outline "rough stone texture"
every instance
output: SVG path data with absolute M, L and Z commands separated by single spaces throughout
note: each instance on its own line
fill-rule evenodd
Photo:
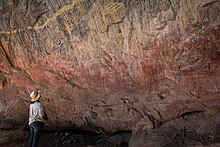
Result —
M 135 133 L 131 134 L 131 131 L 122 131 L 117 133 L 109 134 L 97 134 L 93 132 L 79 132 L 75 130 L 63 130 L 61 131 L 57 130 L 53 131 L 46 128 L 43 132 L 39 141 L 39 146 L 52 147 L 56 146 L 63 147 L 104 147 L 127 147 L 129 143 L 129 147 L 190 147 L 219 147 L 220 133 L 219 128 L 220 114 L 219 110 L 217 111 L 212 111 L 200 112 L 188 113 L 180 117 L 170 121 L 164 123 L 159 127 L 152 130 L 148 130 L 148 132 L 144 132 L 140 130 Z M 15 128 L 11 130 L 7 130 L 14 125 L 7 123 L 0 123 L 0 147 L 13 147 L 17 146 L 22 147 L 27 147 L 28 133 L 27 128 L 19 127 Z
M 6 85 L 6 80 L 4 76 L 0 73 L 0 90 L 3 90 L 5 83 Z
M 146 131 L 156 128 L 166 122 L 191 112 L 205 111 L 219 108 L 220 104 L 219 96 L 220 88 L 220 21 L 219 14 L 220 2 L 215 0 L 148 0 L 142 1 L 122 0 L 115 2 L 108 0 L 74 0 L 70 1 L 54 0 L 38 0 L 34 1 L 26 0 L 0 0 L 0 50 L 0 72 L 7 82 L 0 90 L 0 118 L 14 123 L 23 124 L 27 123 L 29 99 L 30 92 L 35 89 L 43 90 L 42 101 L 50 118 L 49 125 L 53 127 L 81 128 L 101 132 L 114 132 L 120 130 L 132 130 L 133 134 L 139 130 Z
M 96 134 L 92 132 L 79 132 L 75 130 L 73 131 L 68 130 L 64 131 L 55 131 L 57 132 L 43 131 L 43 132 L 40 137 L 38 146 L 47 147 L 104 147 L 102 146 L 109 147 L 127 147 L 128 145 L 131 134 L 131 132 L 122 132 L 115 134 Z M 0 127 L 0 146 L 3 147 L 27 147 L 28 145 L 28 132 L 26 129 L 22 128 L 15 128 L 12 130 L 2 130 Z
M 219 142 L 220 135 L 219 130 L 219 111 L 208 111 L 210 112 L 200 113 L 188 114 L 181 117 L 165 123 L 158 128 L 151 130 L 146 133 L 144 133 L 140 131 L 135 135 L 132 136 L 130 140 L 129 145 L 131 147 L 135 147 L 139 146 L 144 147 L 172 147 L 176 146 L 191 147 L 217 147 L 220 145 Z

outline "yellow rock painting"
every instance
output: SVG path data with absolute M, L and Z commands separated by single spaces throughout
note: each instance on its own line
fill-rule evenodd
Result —
M 71 21 L 68 15 L 68 13 L 67 15 L 65 11 L 62 15 L 63 16 L 65 23 L 64 21 L 64 25 L 66 29 L 66 30 L 70 31 L 71 27 Z
M 70 31 L 72 27 L 70 26 L 74 25 L 75 26 L 79 24 L 82 17 L 83 16 L 85 15 L 86 11 L 83 4 L 86 0 L 72 0 L 72 3 L 61 8 L 53 14 L 50 18 L 46 18 L 46 21 L 42 24 L 37 23 L 33 26 L 29 26 L 25 28 L 8 30 L 4 31 L 0 31 L 0 35 L 4 34 L 8 35 L 12 35 L 20 32 L 34 29 L 36 30 L 45 28 L 46 27 L 51 23 L 56 20 L 57 17 L 59 16 L 63 17 L 64 21 L 64 26 L 66 30 Z M 93 28 L 98 29 L 96 28 L 103 27 L 107 27 L 108 25 L 122 21 L 122 20 L 125 15 L 125 6 L 123 3 L 111 2 L 108 0 L 104 1 L 98 0 L 96 4 L 98 7 L 96 11 L 97 12 L 98 10 L 98 16 L 97 13 L 96 13 L 93 19 L 95 24 L 93 24 Z M 71 13 L 71 16 L 67 13 L 72 10 L 76 10 L 76 12 L 75 13 Z
M 108 25 L 112 23 L 116 23 L 117 22 L 122 21 L 122 17 L 126 16 L 125 15 L 125 7 L 123 3 L 112 3 L 114 2 L 110 3 L 102 10 L 102 14 L 103 18 L 105 24 Z
M 97 2 L 95 4 L 96 9 L 91 13 L 90 19 L 91 23 L 89 24 L 89 28 L 92 30 L 98 30 L 96 29 L 103 30 L 103 29 L 105 30 L 109 25 L 115 23 L 120 22 L 122 21 L 124 16 L 125 16 L 125 5 L 122 3 L 114 2 L 110 2 L 110 0 L 108 0 L 108 2 L 100 0 L 97 0 Z
M 73 21 L 76 26 L 79 22 L 81 16 L 85 15 L 85 10 L 82 4 L 85 0 L 72 0 L 72 3 L 63 7 L 53 14 L 52 17 L 46 19 L 46 21 L 41 25 L 29 26 L 26 28 L 17 29 L 7 30 L 0 31 L 0 35 L 6 34 L 7 35 L 12 35 L 20 32 L 29 30 L 34 29 L 42 29 L 49 25 L 49 24 L 55 20 L 56 20 L 57 17 L 61 15 L 64 17 L 65 21 L 66 21 L 65 26 L 67 30 L 70 30 L 71 22 L 69 17 L 66 13 L 66 12 L 72 10 L 75 6 L 79 11 L 79 15 L 74 15 L 73 17 Z
M 49 23 L 55 20 L 56 20 L 57 17 L 61 15 L 66 15 L 66 19 L 67 17 L 67 15 L 63 13 L 65 13 L 65 11 L 69 11 L 71 10 L 78 4 L 85 1 L 86 0 L 72 0 L 72 3 L 63 7 L 60 9 L 55 13 L 54 13 L 52 17 L 47 19 L 47 21 L 42 25 L 38 26 L 34 26 L 34 29 L 40 29 L 45 28 L 48 24 L 49 26 Z M 84 7 L 81 5 L 77 7 L 80 8 L 80 11 L 85 12 Z M 81 6 L 83 7 L 79 7 Z

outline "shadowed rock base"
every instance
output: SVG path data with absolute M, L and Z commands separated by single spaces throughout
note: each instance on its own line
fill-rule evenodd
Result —
M 44 130 L 41 136 L 39 143 L 39 147 L 127 147 L 131 135 L 131 131 L 124 131 L 113 134 L 99 134 L 91 132 L 67 130 L 59 131 L 50 131 Z M 0 146 L 3 147 L 25 147 L 27 146 L 28 138 L 28 133 L 27 128 L 15 128 L 17 129 L 7 130 L 0 130 Z
M 178 118 L 168 122 L 163 123 L 162 125 L 157 128 L 145 132 L 144 133 L 142 129 L 139 133 L 138 131 L 132 134 L 130 131 L 123 131 L 113 134 L 99 134 L 90 132 L 69 130 L 58 131 L 54 130 L 49 132 L 45 127 L 45 131 L 42 133 L 39 145 L 41 147 L 93 147 L 220 147 L 220 127 L 219 123 L 220 119 L 220 112 L 216 110 L 217 111 L 202 112 L 198 112 L 186 114 Z M 27 129 L 16 128 L 9 130 L 4 128 L 6 127 L 1 127 L 0 134 L 0 147 L 7 147 L 20 146 L 25 147 L 28 139 L 28 133 Z

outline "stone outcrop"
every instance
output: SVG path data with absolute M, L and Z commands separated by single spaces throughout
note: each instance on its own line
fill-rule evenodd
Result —
M 158 128 L 151 130 L 146 133 L 143 132 L 139 132 L 139 135 L 135 136 L 135 135 L 130 139 L 129 146 L 132 147 L 140 146 L 143 147 L 162 147 L 178 146 L 197 147 L 217 147 L 220 145 L 219 142 L 219 111 L 211 111 L 209 112 L 201 113 L 197 112 L 189 114 L 187 114 L 181 117 L 165 123 Z
M 37 89 L 43 90 L 42 100 L 50 119 L 48 123 L 50 127 L 78 128 L 100 132 L 114 132 L 120 130 L 132 130 L 134 135 L 139 130 L 147 131 L 156 128 L 165 122 L 175 119 L 187 113 L 205 111 L 219 108 L 220 104 L 219 96 L 220 90 L 220 18 L 219 14 L 220 2 L 215 0 L 155 0 L 141 1 L 123 0 L 115 2 L 110 0 L 69 0 L 65 1 L 57 0 L 38 0 L 34 1 L 26 0 L 1 0 L 0 5 L 0 50 L 0 76 L 8 82 L 0 86 L 0 118 L 18 124 L 26 124 L 28 115 L 29 95 L 32 90 Z

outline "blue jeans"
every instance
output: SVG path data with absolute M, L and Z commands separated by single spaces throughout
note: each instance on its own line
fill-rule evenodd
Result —
M 29 138 L 28 147 L 37 147 L 38 141 L 41 133 L 43 129 L 44 124 L 43 123 L 43 122 L 36 121 L 30 124 L 30 129 Z

